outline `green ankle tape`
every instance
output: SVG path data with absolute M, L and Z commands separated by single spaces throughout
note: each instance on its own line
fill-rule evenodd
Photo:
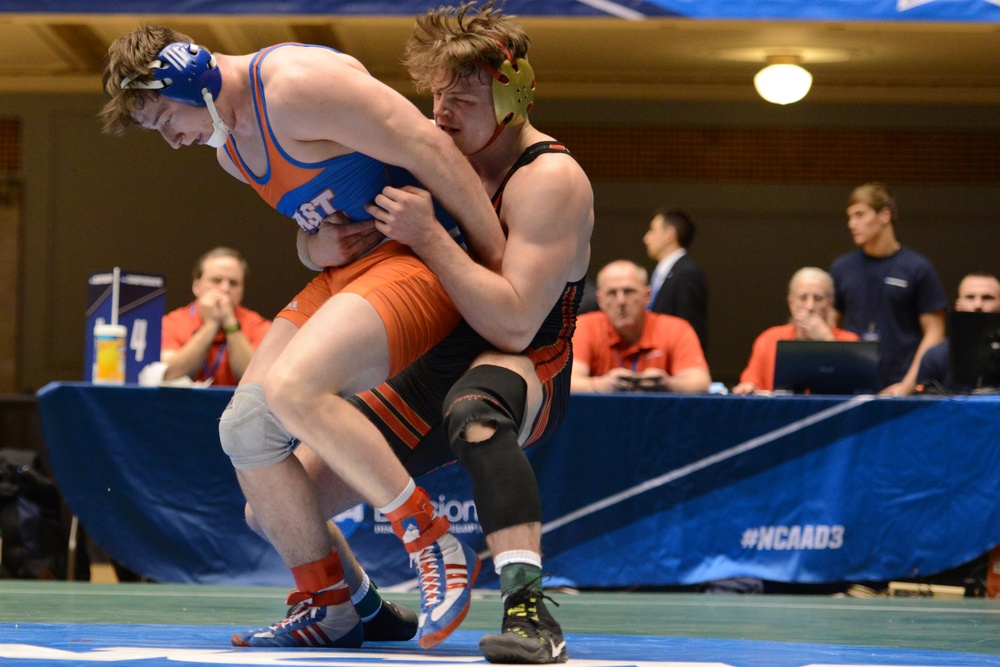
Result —
M 382 604 L 382 600 L 374 584 L 370 582 L 368 590 L 362 599 L 354 605 L 357 612 L 362 621 L 368 620 L 378 612 Z
M 537 594 L 542 592 L 542 573 L 540 567 L 524 563 L 511 563 L 503 567 L 500 574 L 500 586 L 502 595 L 507 596 L 526 588 Z

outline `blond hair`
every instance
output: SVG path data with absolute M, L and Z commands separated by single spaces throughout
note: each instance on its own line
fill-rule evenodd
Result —
M 430 92 L 437 76 L 445 72 L 449 77 L 445 87 L 450 87 L 458 81 L 478 74 L 484 64 L 497 70 L 507 58 L 526 58 L 530 41 L 524 30 L 512 21 L 513 16 L 504 16 L 491 0 L 474 10 L 475 2 L 469 2 L 457 7 L 442 7 L 427 12 L 417 18 L 415 27 L 407 43 L 403 62 L 418 92 Z

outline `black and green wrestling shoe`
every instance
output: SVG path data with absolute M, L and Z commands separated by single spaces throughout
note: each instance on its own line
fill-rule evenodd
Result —
M 504 615 L 501 634 L 486 634 L 479 642 L 479 650 L 489 662 L 508 664 L 546 664 L 567 662 L 568 655 L 561 628 L 546 608 L 543 600 L 552 599 L 539 592 L 533 592 L 526 587 L 508 596 L 504 603 Z

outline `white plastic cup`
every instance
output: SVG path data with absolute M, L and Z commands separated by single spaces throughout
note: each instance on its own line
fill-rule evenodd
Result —
M 94 361 L 92 379 L 93 384 L 115 384 L 120 385 L 125 383 L 126 351 L 126 342 L 127 329 L 124 325 L 112 324 L 99 324 L 94 326 Z

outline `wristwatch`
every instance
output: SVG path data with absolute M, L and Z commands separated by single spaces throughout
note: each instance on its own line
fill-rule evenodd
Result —
M 241 324 L 237 320 L 234 324 L 230 325 L 223 326 L 223 330 L 226 335 L 232 334 L 237 332 L 241 330 Z

